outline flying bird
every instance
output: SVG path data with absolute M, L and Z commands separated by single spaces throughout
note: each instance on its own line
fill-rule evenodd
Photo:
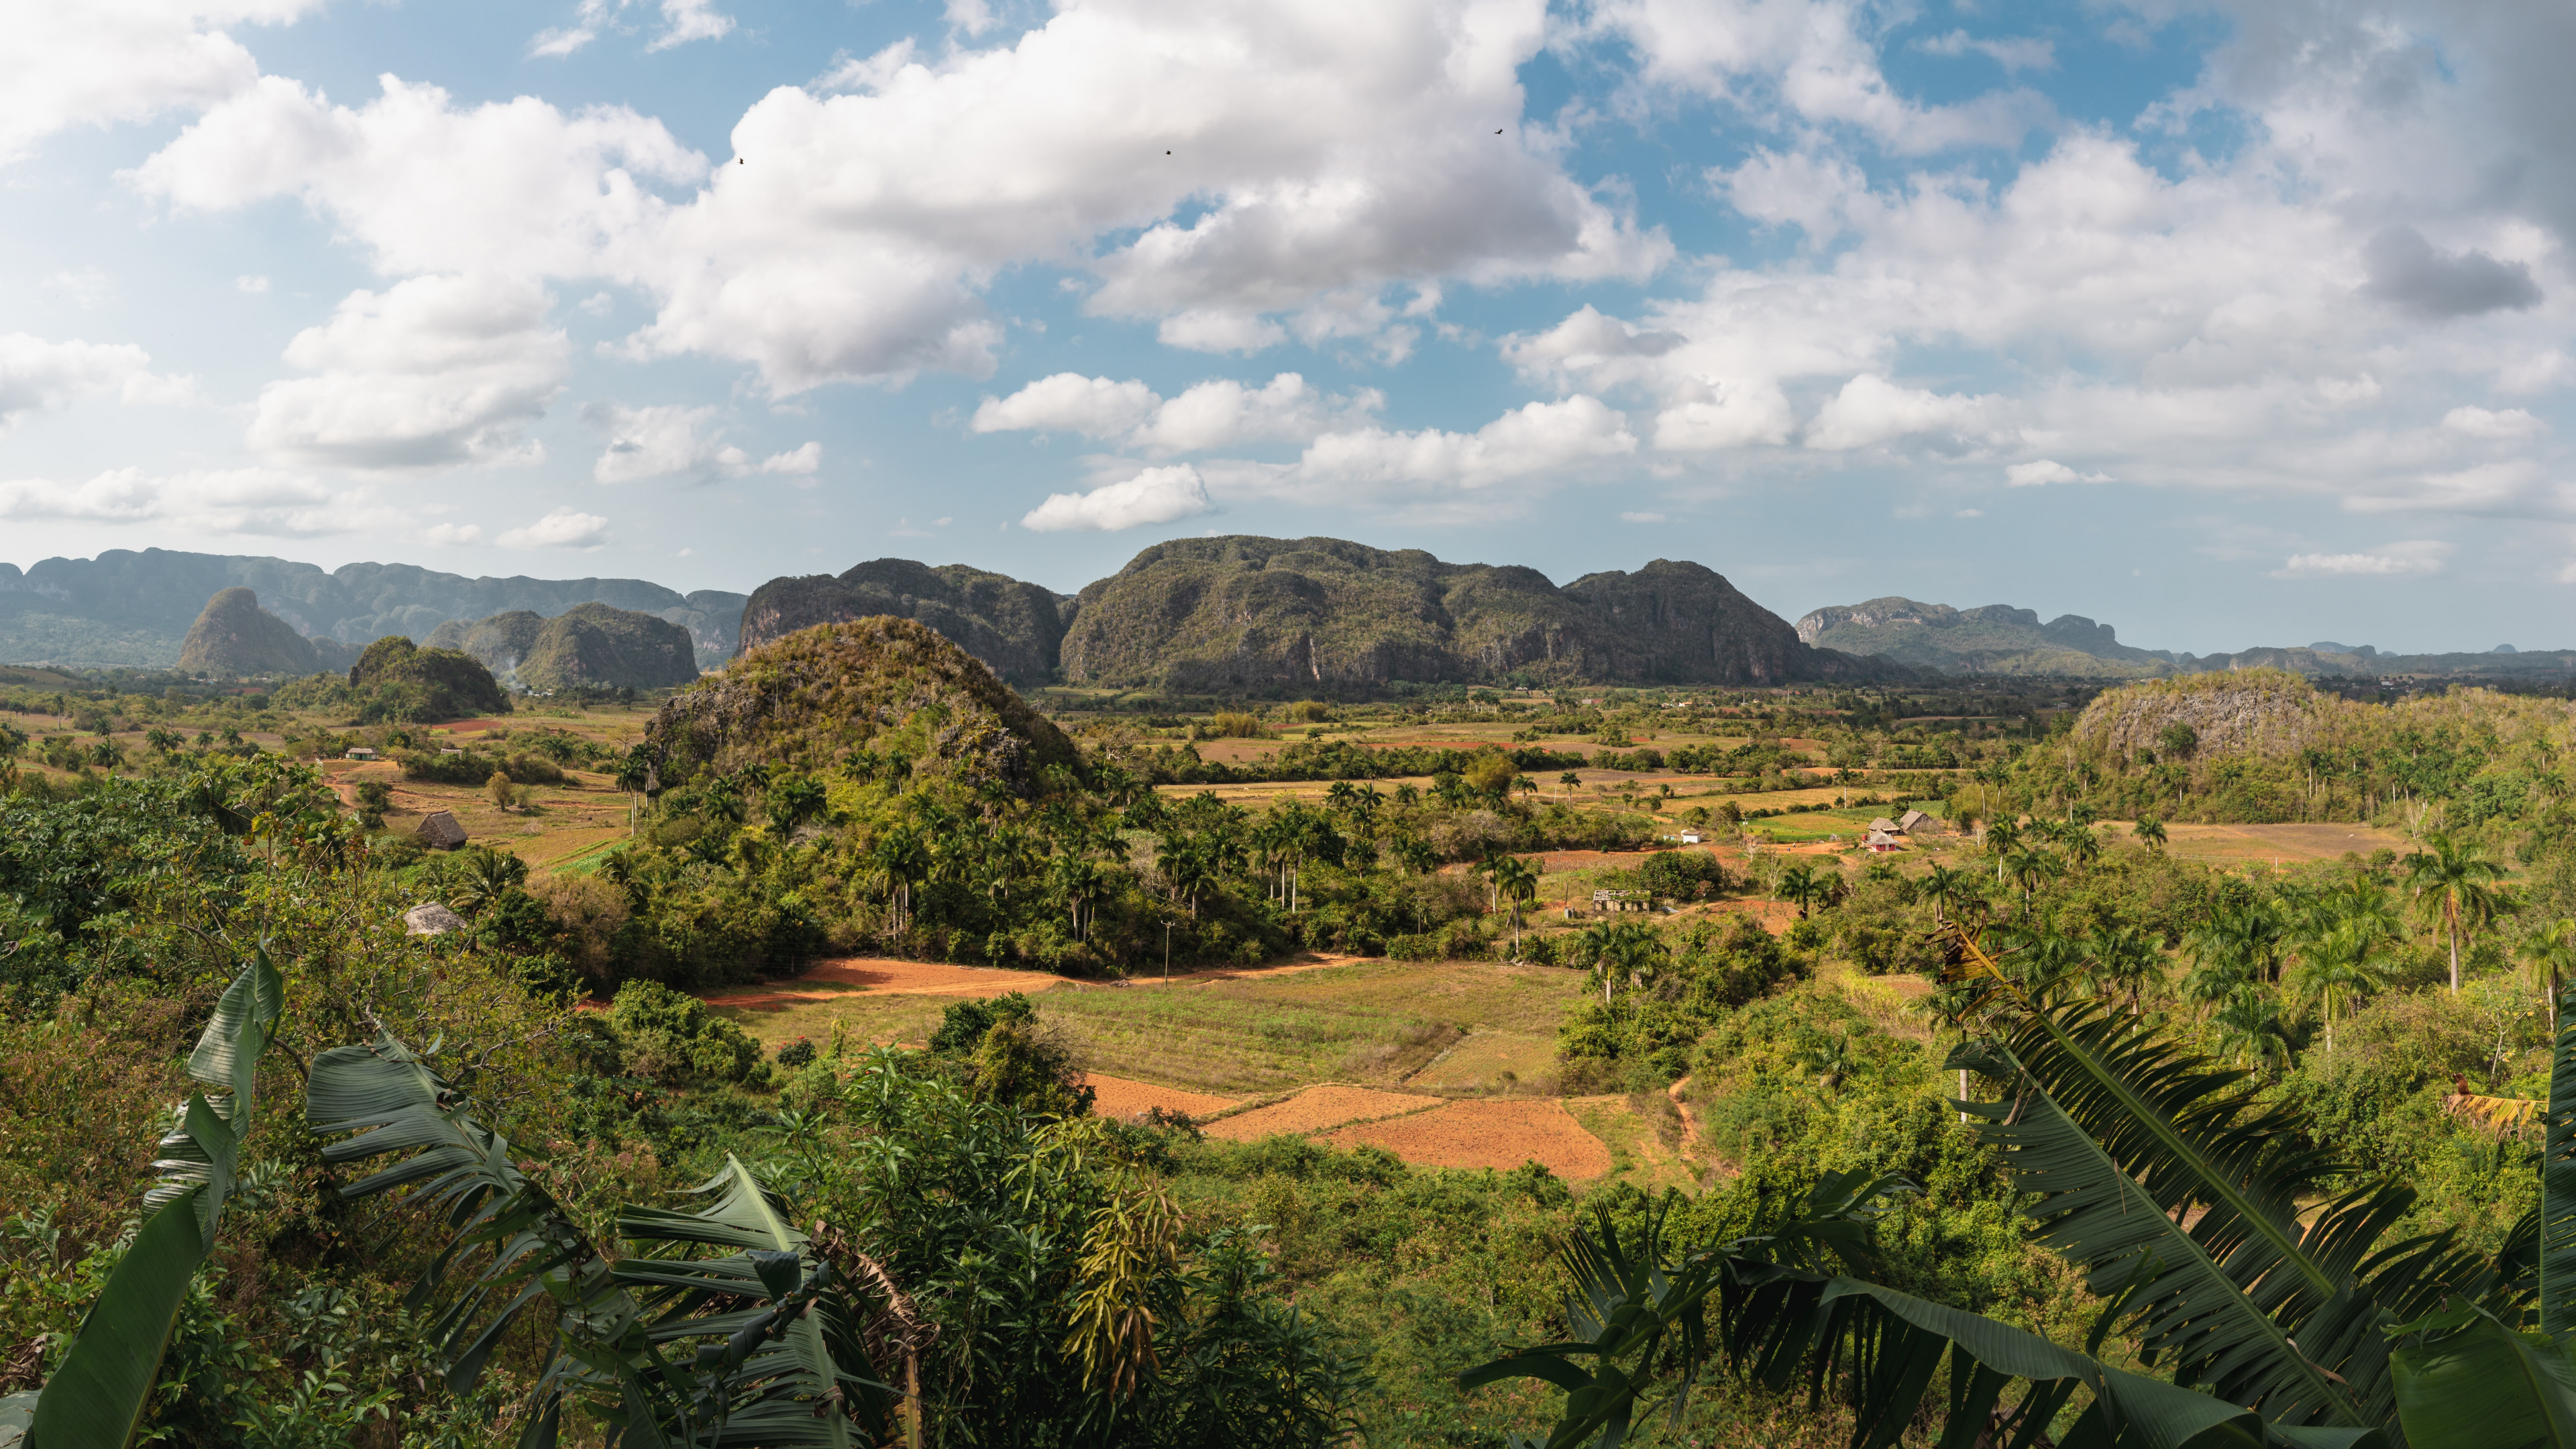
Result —
M 1502 135 L 1504 132 L 1503 128 L 1498 128 L 1494 134 L 1498 135 Z

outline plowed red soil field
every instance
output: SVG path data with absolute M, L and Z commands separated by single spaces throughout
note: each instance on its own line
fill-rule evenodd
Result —
M 1562 1179 L 1581 1180 L 1605 1175 L 1612 1164 L 1607 1146 L 1582 1128 L 1556 1100 L 1497 1099 L 1451 1102 L 1431 1111 L 1343 1128 L 1323 1136 L 1327 1143 L 1345 1149 L 1365 1144 L 1379 1146 L 1418 1166 L 1507 1169 L 1537 1160 Z
M 1155 1106 L 1199 1118 L 1239 1104 L 1236 1099 L 1194 1092 L 1093 1073 L 1084 1078 L 1095 1094 L 1095 1113 L 1104 1117 L 1123 1119 L 1137 1117 Z
M 1284 1101 L 1209 1123 L 1208 1134 L 1231 1140 L 1249 1141 L 1281 1133 L 1310 1134 L 1358 1119 L 1380 1117 L 1437 1105 L 1440 1098 L 1337 1085 L 1311 1087 Z
M 701 998 L 712 1005 L 775 1009 L 852 993 L 883 994 L 928 994 L 971 997 L 995 996 L 1015 991 L 1042 991 L 1065 979 L 1038 972 L 871 958 L 843 958 L 820 962 L 796 978 L 773 985 L 712 993 Z

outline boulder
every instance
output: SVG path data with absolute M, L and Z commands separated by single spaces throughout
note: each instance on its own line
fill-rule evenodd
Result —
M 404 913 L 403 919 L 409 934 L 434 936 L 464 928 L 468 924 L 466 920 L 442 903 L 430 902 L 416 906 Z
M 464 845 L 468 838 L 467 833 L 449 810 L 439 810 L 428 813 L 416 829 L 416 833 L 423 844 L 431 849 L 452 850 Z

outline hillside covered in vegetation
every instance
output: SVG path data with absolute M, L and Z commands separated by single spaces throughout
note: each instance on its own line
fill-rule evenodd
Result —
M 964 647 L 1004 679 L 1022 686 L 1047 683 L 1054 675 L 1065 629 L 1066 601 L 1036 585 L 959 564 L 933 568 L 907 560 L 882 559 L 860 564 L 838 576 L 820 575 L 774 579 L 755 591 L 743 610 L 741 648 L 749 650 L 818 624 L 848 622 L 880 614 L 914 619 Z
M 1701 565 L 1658 560 L 1637 573 L 1594 574 L 1561 588 L 1530 568 L 1446 563 L 1419 551 L 1389 552 L 1339 540 L 1230 537 L 1173 541 L 1147 549 L 1115 575 L 1085 588 L 1063 645 L 1061 672 L 1069 684 L 1159 685 L 1186 692 L 1239 691 L 1277 685 L 1369 686 L 1393 681 L 1682 683 L 1760 685 L 1813 679 L 1874 677 L 1885 670 L 1803 645 L 1788 626 Z
M 511 611 L 473 622 L 447 621 L 429 636 L 424 647 L 462 650 L 480 660 L 501 679 L 540 693 L 668 688 L 695 680 L 700 672 L 688 630 L 655 615 L 586 602 L 549 619 L 530 610 Z

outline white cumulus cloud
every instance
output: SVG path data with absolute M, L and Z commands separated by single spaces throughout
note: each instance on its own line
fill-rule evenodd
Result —
M 308 474 L 254 467 L 155 475 L 138 468 L 112 469 L 75 483 L 41 478 L 0 481 L 0 520 L 31 523 L 166 524 L 188 532 L 296 538 L 346 533 L 397 523 L 400 517 L 376 502 L 364 489 L 334 489 Z
M 1871 373 L 1855 376 L 1823 406 L 1805 434 L 1807 447 L 1827 451 L 1845 451 L 1908 437 L 1931 437 L 1963 443 L 1978 441 L 1989 431 L 1988 414 L 1995 399 L 1933 393 L 1927 390 L 1903 388 Z
M 1325 394 L 1291 371 L 1255 388 L 1227 378 L 1200 382 L 1167 400 L 1139 380 L 1117 381 L 1065 372 L 1037 380 L 1006 398 L 986 397 L 968 424 L 974 432 L 1024 431 L 1069 432 L 1156 454 L 1202 451 L 1261 441 L 1304 441 L 1363 420 L 1383 406 L 1383 394 L 1370 388 L 1343 395 Z
M 36 412 L 57 410 L 83 398 L 113 393 L 130 403 L 184 402 L 193 392 L 188 379 L 159 376 L 149 371 L 149 355 L 142 347 L 126 344 L 96 344 L 78 340 L 54 342 L 23 333 L 0 334 L 0 431 Z
M 719 414 L 718 408 L 668 405 L 631 408 L 608 403 L 585 409 L 585 417 L 607 431 L 611 439 L 593 467 L 594 482 L 616 484 L 666 477 L 681 477 L 704 481 L 762 473 L 777 475 L 809 475 L 819 470 L 823 450 L 819 441 L 808 441 L 796 449 L 755 460 L 740 447 L 723 443 L 721 427 L 709 427 Z
M 1147 468 L 1129 479 L 1100 486 L 1084 493 L 1053 494 L 1021 519 L 1022 526 L 1035 531 L 1114 531 L 1140 526 L 1165 523 L 1209 512 L 1213 506 L 1198 470 L 1189 464 Z
M 2349 577 L 2384 578 L 2428 576 L 2442 571 L 2452 550 L 2451 544 L 2433 540 L 2410 540 L 2387 545 L 2368 552 L 2292 554 L 2283 565 L 2270 576 L 2287 579 Z
M 168 111 L 210 105 L 249 87 L 257 77 L 256 61 L 227 27 L 287 24 L 320 5 L 321 0 L 82 0 L 78 3 L 13 5 L 6 18 L 6 44 L 0 44 L 0 164 L 22 158 L 47 136 L 75 127 L 144 121 Z
M 559 506 L 529 525 L 503 532 L 496 540 L 502 547 L 521 550 L 553 549 L 589 551 L 606 546 L 609 540 L 609 520 L 600 516 L 580 512 L 568 506 Z
M 286 361 L 313 375 L 264 386 L 246 438 L 261 452 L 300 462 L 375 469 L 536 460 L 543 452 L 520 433 L 559 393 L 568 367 L 566 335 L 543 325 L 549 300 L 537 283 L 487 275 L 413 278 L 378 293 L 360 290 L 341 300 L 328 323 L 301 331 L 286 348 Z

